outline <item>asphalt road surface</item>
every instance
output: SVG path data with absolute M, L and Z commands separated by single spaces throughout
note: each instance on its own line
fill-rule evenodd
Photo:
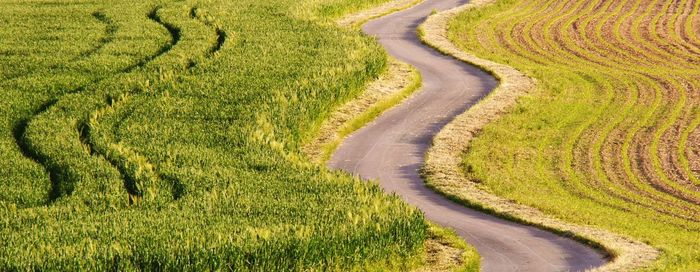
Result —
M 421 43 L 416 35 L 416 28 L 434 10 L 440 11 L 468 3 L 464 0 L 428 0 L 415 7 L 368 22 L 363 28 L 365 33 L 377 37 L 389 54 L 418 68 L 423 78 L 423 88 L 401 104 L 389 110 L 375 120 L 346 139 L 329 161 L 329 166 L 334 169 L 343 169 L 366 179 L 377 180 L 385 191 L 398 194 L 408 203 L 421 209 L 429 220 L 453 229 L 470 244 L 476 247 L 482 258 L 482 271 L 575 271 L 598 267 L 606 262 L 604 256 L 596 250 L 570 239 L 561 237 L 534 227 L 521 225 L 464 207 L 445 198 L 426 187 L 418 172 L 424 163 L 424 156 L 435 134 L 452 119 L 462 113 L 497 86 L 497 81 L 491 76 L 472 66 L 443 55 Z

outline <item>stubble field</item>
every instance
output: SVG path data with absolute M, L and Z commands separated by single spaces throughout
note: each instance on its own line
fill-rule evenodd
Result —
M 685 0 L 671 1 L 628 0 L 624 1 L 536 1 L 502 0 L 485 8 L 467 11 L 450 23 L 450 39 L 461 48 L 478 56 L 515 67 L 537 80 L 537 89 L 523 98 L 512 112 L 484 129 L 465 155 L 464 168 L 471 180 L 490 192 L 543 211 L 570 222 L 600 227 L 629 236 L 661 249 L 663 255 L 649 269 L 662 270 L 694 271 L 700 267 L 700 109 L 700 1 Z

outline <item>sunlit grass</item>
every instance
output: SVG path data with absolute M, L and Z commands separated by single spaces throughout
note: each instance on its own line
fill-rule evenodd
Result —
M 331 18 L 377 4 L 384 1 L 241 1 L 74 2 L 2 2 L 0 38 L 0 109 L 3 121 L 0 125 L 0 270 L 186 270 L 257 270 L 262 271 L 404 269 L 421 249 L 428 230 L 422 214 L 394 197 L 385 195 L 377 186 L 305 161 L 299 146 L 315 134 L 319 125 L 334 109 L 358 95 L 386 67 L 386 56 L 374 40 L 328 23 Z
M 485 127 L 464 157 L 465 172 L 486 190 L 571 222 L 604 228 L 640 240 L 662 250 L 662 257 L 649 269 L 665 271 L 694 271 L 700 267 L 700 230 L 697 185 L 698 174 L 691 169 L 694 147 L 687 139 L 696 132 L 700 107 L 696 96 L 700 86 L 697 36 L 686 34 L 698 31 L 697 16 L 698 3 L 680 1 L 670 10 L 671 1 L 659 6 L 637 1 L 535 1 L 501 0 L 485 8 L 462 13 L 450 25 L 450 38 L 461 48 L 478 56 L 515 67 L 539 81 L 532 94 L 521 99 L 516 108 L 496 122 Z

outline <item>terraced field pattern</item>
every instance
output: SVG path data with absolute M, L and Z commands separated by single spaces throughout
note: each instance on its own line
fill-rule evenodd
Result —
M 700 265 L 700 0 L 646 0 L 594 1 L 500 0 L 482 9 L 470 10 L 459 15 L 450 25 L 450 39 L 463 49 L 484 58 L 515 67 L 537 80 L 537 87 L 508 114 L 483 130 L 464 157 L 464 168 L 471 179 L 487 190 L 516 202 L 534 207 L 567 221 L 608 229 L 649 244 L 661 250 L 661 257 L 647 269 L 665 271 L 698 271 Z
M 0 0 L 0 205 L 0 271 L 159 270 L 194 271 L 255 269 L 259 271 L 340 270 L 387 267 L 415 256 L 421 249 L 428 230 L 423 215 L 394 197 L 385 195 L 378 187 L 307 162 L 299 148 L 314 135 L 324 118 L 336 107 L 358 95 L 365 84 L 386 69 L 386 56 L 377 43 L 356 31 L 339 28 L 333 19 L 383 2 L 375 0 L 110 1 L 30 1 Z

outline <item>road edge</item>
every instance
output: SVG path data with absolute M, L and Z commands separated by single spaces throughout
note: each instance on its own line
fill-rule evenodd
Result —
M 421 87 L 422 81 L 420 75 L 412 66 L 389 57 L 387 68 L 377 79 L 367 84 L 365 88 L 359 96 L 347 102 L 331 113 L 328 118 L 324 120 L 315 136 L 301 147 L 303 151 L 314 163 L 324 164 L 329 160 L 332 154 L 347 136 L 369 123 L 388 109 L 399 104 Z
M 601 229 L 569 223 L 553 218 L 534 208 L 514 203 L 485 191 L 479 188 L 464 175 L 461 168 L 461 158 L 471 141 L 484 126 L 505 114 L 517 104 L 518 98 L 530 92 L 537 84 L 536 80 L 509 66 L 482 59 L 461 50 L 450 41 L 447 35 L 449 23 L 458 13 L 492 4 L 497 0 L 474 0 L 469 3 L 452 9 L 431 15 L 419 28 L 419 36 L 424 43 L 447 55 L 476 66 L 500 80 L 499 86 L 480 102 L 458 116 L 441 130 L 433 140 L 433 145 L 427 153 L 423 173 L 427 185 L 433 190 L 470 207 L 485 211 L 508 219 L 542 228 L 583 242 L 606 251 L 613 259 L 594 271 L 628 271 L 646 267 L 658 257 L 659 251 L 644 243 Z
M 315 163 L 324 164 L 329 160 L 332 154 L 347 136 L 369 123 L 386 110 L 398 104 L 422 86 L 422 79 L 416 69 L 410 65 L 387 56 L 387 68 L 378 78 L 368 83 L 365 88 L 359 96 L 347 102 L 331 113 L 329 117 L 323 121 L 315 135 L 307 142 L 302 144 L 302 152 Z M 370 20 L 410 8 L 424 1 L 422 0 L 392 0 L 378 6 L 343 16 L 335 20 L 335 24 L 340 27 L 359 31 L 361 26 Z
M 332 154 L 347 136 L 371 122 L 385 111 L 399 104 L 422 87 L 422 79 L 420 73 L 411 65 L 388 56 L 387 69 L 376 79 L 368 83 L 360 95 L 352 100 L 345 103 L 332 113 L 322 124 L 315 136 L 307 143 L 303 144 L 302 151 L 312 162 L 322 165 L 326 164 Z M 410 270 L 414 272 L 451 271 L 480 271 L 480 257 L 474 248 L 469 245 L 453 231 L 426 220 L 429 226 L 428 235 L 423 247 L 423 252 L 416 256 L 421 264 Z M 382 5 L 342 17 L 335 22 L 338 26 L 345 28 L 358 30 L 366 22 L 389 14 L 410 8 L 424 1 L 422 0 L 393 0 Z
M 393 0 L 376 7 L 364 10 L 344 16 L 336 20 L 336 24 L 347 28 L 358 29 L 367 21 L 410 8 L 424 1 L 422 0 Z

